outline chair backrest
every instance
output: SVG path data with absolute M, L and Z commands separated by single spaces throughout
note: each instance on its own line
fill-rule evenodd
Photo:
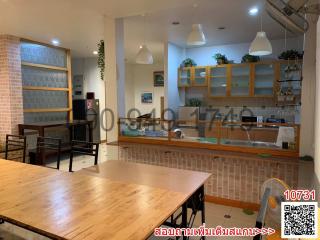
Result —
M 69 172 L 72 172 L 73 155 L 75 154 L 79 154 L 93 156 L 94 158 L 94 165 L 97 165 L 98 163 L 99 145 L 99 143 L 88 142 L 84 141 L 79 141 L 73 140 L 71 143 L 70 161 L 69 166 Z
M 56 155 L 57 157 L 57 169 L 61 168 L 60 167 L 61 151 L 61 147 L 62 141 L 60 138 L 42 137 L 38 137 L 37 140 L 37 158 L 44 164 L 46 156 L 49 152 L 50 154 L 52 153 Z
M 22 162 L 25 163 L 26 161 L 26 138 L 25 136 L 15 135 L 8 135 L 10 134 L 6 135 L 5 154 L 5 159 L 9 160 L 13 160 L 22 159 Z
M 70 143 L 72 143 L 71 149 L 73 153 L 78 153 L 80 154 L 94 156 L 94 157 L 98 156 L 99 150 L 99 143 L 88 142 L 84 141 L 78 141 L 74 140 Z

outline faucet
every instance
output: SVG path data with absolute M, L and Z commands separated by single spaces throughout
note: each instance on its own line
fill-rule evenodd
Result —
M 243 128 L 246 132 L 248 140 L 251 146 L 252 144 L 253 146 L 253 143 L 250 136 L 249 132 L 249 128 L 248 130 L 247 126 L 242 125 Z

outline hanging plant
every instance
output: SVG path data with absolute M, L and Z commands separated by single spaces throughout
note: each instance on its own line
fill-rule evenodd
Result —
M 299 51 L 295 50 L 291 49 L 293 50 L 288 50 L 281 53 L 278 57 L 279 59 L 288 60 L 294 60 L 298 59 L 299 60 L 303 59 L 303 51 L 301 54 Z
M 100 40 L 100 42 L 98 44 L 98 67 L 100 71 L 100 76 L 101 80 L 104 80 L 105 64 L 105 55 L 104 40 Z

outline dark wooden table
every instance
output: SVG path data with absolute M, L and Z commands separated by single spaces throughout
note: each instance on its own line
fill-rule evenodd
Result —
M 19 129 L 19 135 L 25 135 L 25 130 L 33 130 L 38 131 L 40 137 L 44 137 L 45 133 L 45 129 L 52 128 L 60 127 L 64 127 L 69 129 L 70 141 L 74 140 L 74 127 L 83 125 L 88 126 L 89 138 L 89 142 L 93 142 L 93 121 L 83 120 L 74 120 L 72 121 L 60 121 L 44 122 L 21 124 L 18 125 Z M 43 165 L 44 165 L 45 154 L 41 151 L 41 155 L 36 164 Z M 68 151 L 71 149 L 70 148 L 69 144 L 62 147 L 62 151 Z
M 93 140 L 93 121 L 83 120 L 75 120 L 71 121 L 60 121 L 44 122 L 21 124 L 18 125 L 19 129 L 19 135 L 23 135 L 25 134 L 25 130 L 34 130 L 38 131 L 39 135 L 39 136 L 44 137 L 45 129 L 50 128 L 61 127 L 65 127 L 69 129 L 70 133 L 70 143 L 74 138 L 74 127 L 84 125 L 88 126 L 89 136 L 89 141 L 92 142 Z

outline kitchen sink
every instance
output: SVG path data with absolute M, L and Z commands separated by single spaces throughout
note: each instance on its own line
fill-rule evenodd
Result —
M 244 146 L 250 147 L 265 148 L 280 148 L 274 143 L 265 142 L 253 141 L 235 140 L 225 140 L 224 143 L 226 145 Z

